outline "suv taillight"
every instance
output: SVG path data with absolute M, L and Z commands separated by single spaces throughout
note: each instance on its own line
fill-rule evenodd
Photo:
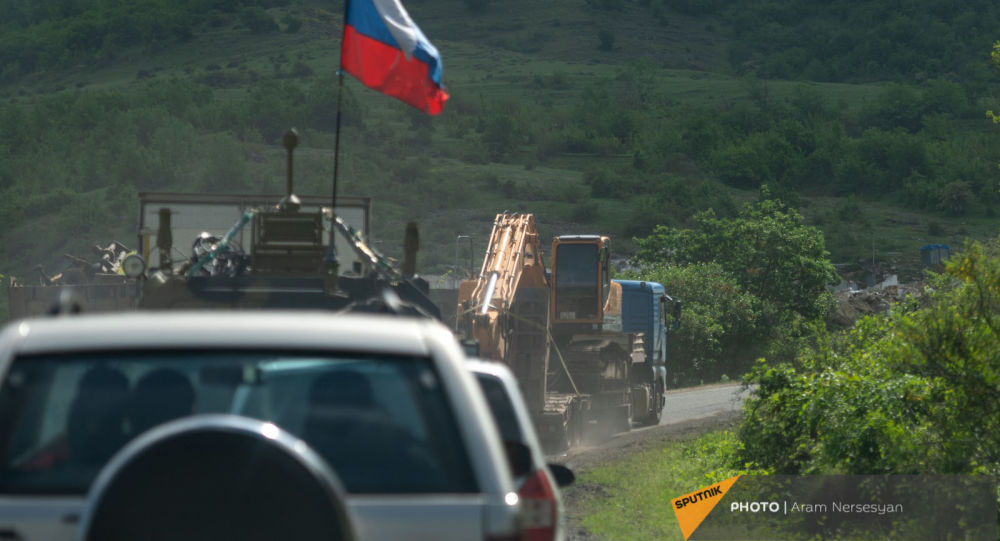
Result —
M 521 499 L 522 522 L 524 529 L 524 541 L 551 541 L 555 538 L 557 505 L 554 492 L 549 479 L 541 469 L 537 469 L 526 479 L 519 492 Z

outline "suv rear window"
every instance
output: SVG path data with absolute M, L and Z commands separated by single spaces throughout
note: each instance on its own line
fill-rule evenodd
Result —
M 493 375 L 481 373 L 475 373 L 504 441 L 523 442 L 521 430 L 512 401 L 501 380 Z
M 202 351 L 140 351 L 23 357 L 15 359 L 0 389 L 0 493 L 85 494 L 100 468 L 129 440 L 156 425 L 195 413 L 233 413 L 271 422 L 304 439 L 331 464 L 350 493 L 475 493 L 476 484 L 451 410 L 431 361 L 425 358 L 360 355 L 302 354 L 282 352 Z

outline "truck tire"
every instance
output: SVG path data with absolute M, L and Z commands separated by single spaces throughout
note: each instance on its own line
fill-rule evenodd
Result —
M 658 384 L 654 384 L 653 398 L 652 403 L 655 404 L 653 408 L 654 411 L 648 413 L 644 420 L 644 425 L 649 426 L 655 426 L 659 424 L 662 418 L 662 413 L 663 407 L 661 407 L 662 398 L 664 393 L 662 387 Z

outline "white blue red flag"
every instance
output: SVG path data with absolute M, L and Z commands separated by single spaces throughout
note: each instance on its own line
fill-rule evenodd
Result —
M 448 96 L 441 82 L 442 69 L 440 55 L 409 16 L 399 0 L 347 0 L 341 59 L 341 68 L 369 87 L 396 98 L 431 115 L 440 113 Z

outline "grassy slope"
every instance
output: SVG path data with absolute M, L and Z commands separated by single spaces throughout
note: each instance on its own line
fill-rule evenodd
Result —
M 445 79 L 453 98 L 442 117 L 433 118 L 432 144 L 409 145 L 406 138 L 425 137 L 412 128 L 408 108 L 365 88 L 349 77 L 345 84 L 366 109 L 366 123 L 387 135 L 382 143 L 345 128 L 342 141 L 342 184 L 344 192 L 372 196 L 375 201 L 375 235 L 384 251 L 397 256 L 405 223 L 416 219 L 422 226 L 422 263 L 426 268 L 451 263 L 456 234 L 472 234 L 480 251 L 495 213 L 504 210 L 535 212 L 544 238 L 561 233 L 599 231 L 620 234 L 631 201 L 595 199 L 597 212 L 587 223 L 573 222 L 574 205 L 559 194 L 587 191 L 581 172 L 596 165 L 610 166 L 629 157 L 557 156 L 539 165 L 530 164 L 530 148 L 524 149 L 524 164 L 516 156 L 505 163 L 470 164 L 461 159 L 467 140 L 446 131 L 451 110 L 501 102 L 540 103 L 553 108 L 568 108 L 577 94 L 596 82 L 613 76 L 638 57 L 655 66 L 653 85 L 660 99 L 683 104 L 721 108 L 750 98 L 751 87 L 745 80 L 729 75 L 725 60 L 726 33 L 717 19 L 673 15 L 665 27 L 648 15 L 640 5 L 628 3 L 624 13 L 595 10 L 576 0 L 511 0 L 491 5 L 486 13 L 470 13 L 459 0 L 409 3 L 409 12 L 440 50 L 444 59 Z M 131 50 L 103 67 L 83 66 L 35 74 L 12 86 L 0 87 L 0 96 L 22 101 L 34 95 L 85 89 L 128 88 L 142 71 L 156 78 L 204 76 L 213 65 L 230 72 L 249 69 L 268 75 L 281 54 L 286 62 L 303 61 L 319 76 L 336 70 L 340 15 L 307 2 L 270 11 L 279 18 L 288 8 L 306 20 L 300 33 L 253 36 L 237 25 L 199 29 L 192 41 L 151 50 Z M 960 242 L 967 235 L 979 237 L 995 233 L 988 219 L 952 220 L 900 210 L 885 202 L 860 203 L 873 228 L 878 253 L 913 263 L 919 258 L 918 246 L 927 242 Z M 43 215 L 6 234 L 5 254 L 14 254 L 0 272 L 26 275 L 35 262 L 57 268 L 63 252 L 84 253 L 88 244 L 113 237 L 131 241 L 133 209 L 122 209 L 122 216 L 110 218 L 105 231 L 91 231 L 92 239 L 71 238 L 58 246 L 32 246 L 33 232 L 49 228 L 50 215 Z M 401 190 L 378 167 L 427 157 L 431 173 L 456 179 L 464 193 L 448 201 L 422 201 L 420 192 Z M 332 135 L 306 132 L 297 156 L 300 192 L 328 193 L 332 161 Z M 878 92 L 879 85 L 813 84 L 831 105 L 856 109 Z M 264 142 L 246 143 L 247 152 L 266 157 L 264 163 L 251 163 L 269 180 L 259 191 L 282 190 L 282 150 Z M 551 197 L 533 201 L 485 187 L 481 179 L 490 176 L 533 188 Z M 837 205 L 836 199 L 807 197 L 803 212 L 817 223 Z M 800 82 L 769 81 L 765 89 L 770 100 L 784 100 Z M 385 144 L 385 163 L 360 163 L 359 149 L 372 144 Z M 846 227 L 865 253 L 871 231 L 864 225 Z M 598 31 L 604 27 L 615 33 L 614 50 L 598 51 Z M 215 89 L 216 97 L 242 99 L 247 88 Z M 565 83 L 556 88 L 537 85 L 537 78 L 558 77 Z M 939 223 L 946 234 L 931 237 L 928 233 L 929 222 Z M 680 164 L 691 179 L 702 175 L 694 164 Z M 754 198 L 754 193 L 731 190 L 736 201 Z M 627 238 L 617 245 L 628 249 Z
M 583 514 L 581 524 L 592 534 L 607 541 L 644 539 L 673 540 L 684 539 L 670 500 L 739 474 L 730 468 L 732 450 L 735 444 L 734 435 L 727 431 L 712 431 L 693 438 L 645 447 L 617 460 L 580 472 L 576 483 L 566 489 L 566 495 L 579 509 L 574 511 Z

